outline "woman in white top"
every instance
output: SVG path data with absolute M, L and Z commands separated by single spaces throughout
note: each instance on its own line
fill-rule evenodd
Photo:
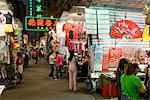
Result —
M 56 60 L 55 58 L 56 56 L 54 52 L 53 51 L 49 57 L 50 70 L 50 72 L 49 77 L 55 78 L 54 77 L 54 68 Z
M 69 90 L 77 91 L 77 71 L 76 62 L 74 54 L 74 51 L 71 51 L 70 54 L 70 56 L 68 60 L 69 62 L 69 70 L 68 68 L 69 74 Z

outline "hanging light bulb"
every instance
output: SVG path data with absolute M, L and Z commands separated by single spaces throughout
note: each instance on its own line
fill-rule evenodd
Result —
M 51 18 L 54 18 L 54 16 L 51 16 Z

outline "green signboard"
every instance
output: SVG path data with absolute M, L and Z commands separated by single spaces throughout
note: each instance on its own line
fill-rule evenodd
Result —
M 50 31 L 48 29 L 51 27 L 55 27 L 58 22 L 59 18 L 54 18 L 44 17 L 40 18 L 32 16 L 26 16 L 25 19 L 25 29 L 29 31 Z

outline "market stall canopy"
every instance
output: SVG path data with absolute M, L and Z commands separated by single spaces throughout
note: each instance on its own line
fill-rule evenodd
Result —
M 91 5 L 96 6 L 104 7 L 111 8 L 117 8 L 122 9 L 133 10 L 142 11 L 144 7 L 145 3 L 145 1 L 143 0 L 81 0 L 79 4 L 81 6 L 87 6 L 87 7 Z
M 84 8 L 93 7 L 98 7 L 111 8 L 122 9 L 129 10 L 133 10 L 141 12 L 143 12 L 143 7 L 144 9 L 145 4 L 144 0 L 80 0 L 80 2 L 76 5 L 75 5 L 70 9 L 68 13 L 69 13 L 67 18 L 63 19 L 65 20 L 69 20 L 72 19 L 74 21 L 85 21 L 84 10 Z

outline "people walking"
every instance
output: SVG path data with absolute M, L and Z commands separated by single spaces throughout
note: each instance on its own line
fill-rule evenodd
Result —
M 23 58 L 21 53 L 19 51 L 17 54 L 16 66 L 16 70 L 19 75 L 20 82 L 21 82 L 23 78 L 22 79 L 23 67 Z
M 69 90 L 77 91 L 77 71 L 76 62 L 75 58 L 74 53 L 72 50 L 70 53 L 70 56 L 68 60 L 69 62 L 69 69 L 68 67 L 69 75 Z
M 56 60 L 56 77 L 57 79 L 62 78 L 62 74 L 63 62 L 63 56 L 59 53 L 57 51 Z
M 54 52 L 52 52 L 49 57 L 50 70 L 49 77 L 54 78 L 52 79 L 56 78 L 54 76 L 54 70 L 56 61 L 55 57 L 56 59 L 56 56 Z

